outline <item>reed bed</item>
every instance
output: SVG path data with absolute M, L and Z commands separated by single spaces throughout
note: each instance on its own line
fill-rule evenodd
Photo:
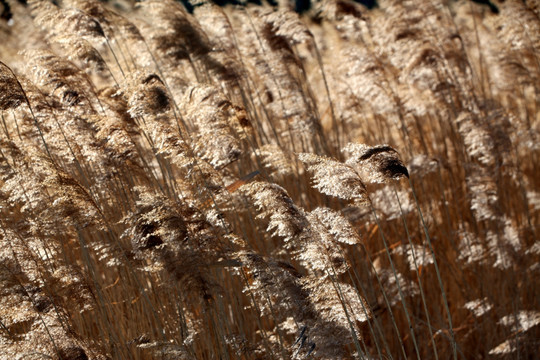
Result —
M 211 2 L 61 0 L 2 0 L 0 6 L 0 359 L 534 359 L 540 347 L 540 246 L 538 240 L 540 213 L 540 9 L 536 1 L 378 1 L 375 7 L 345 0 L 270 3 L 217 5 Z

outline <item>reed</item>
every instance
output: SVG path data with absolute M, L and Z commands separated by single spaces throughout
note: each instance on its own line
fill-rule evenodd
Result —
M 427 359 L 534 359 L 540 344 L 540 247 L 538 243 L 540 212 L 540 12 L 535 1 L 378 1 L 374 8 L 347 0 L 317 0 L 306 9 L 293 2 L 217 6 L 214 2 L 61 0 L 2 0 L 0 10 L 0 359 Z

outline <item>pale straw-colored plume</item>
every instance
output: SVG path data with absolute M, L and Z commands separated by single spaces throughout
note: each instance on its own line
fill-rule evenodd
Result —
M 366 188 L 360 176 L 352 167 L 337 160 L 330 158 L 307 153 L 302 153 L 297 156 L 306 166 L 308 170 L 313 173 L 314 187 L 318 189 L 324 194 L 340 198 L 354 201 L 360 204 L 368 201 Z
M 403 177 L 409 177 L 408 171 L 399 157 L 398 153 L 395 149 L 388 145 L 369 146 L 364 144 L 353 143 L 349 143 L 343 150 L 349 154 L 346 163 L 350 166 L 356 166 L 364 174 L 366 181 L 377 183 L 386 182 L 392 180 L 396 180 Z
M 282 236 L 286 241 L 290 241 L 296 236 L 306 229 L 309 225 L 304 211 L 296 206 L 286 191 L 286 190 L 276 184 L 255 181 L 249 184 L 242 186 L 241 190 L 251 197 L 259 210 L 257 217 L 263 218 L 268 217 L 269 221 L 267 230 L 272 232 L 276 235 Z

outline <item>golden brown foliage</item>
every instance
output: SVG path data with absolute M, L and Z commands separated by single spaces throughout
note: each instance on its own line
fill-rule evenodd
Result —
M 535 358 L 540 340 L 539 276 L 540 162 L 540 25 L 538 5 L 533 1 L 414 1 L 380 0 L 374 9 L 349 0 L 319 0 L 304 14 L 295 13 L 293 1 L 271 5 L 219 6 L 207 1 L 188 7 L 174 0 L 114 1 L 80 0 L 0 1 L 0 302 L 0 359 L 362 359 Z

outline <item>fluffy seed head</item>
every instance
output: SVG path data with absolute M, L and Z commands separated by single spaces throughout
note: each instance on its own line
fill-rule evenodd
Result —
M 352 166 L 358 166 L 366 175 L 366 180 L 375 183 L 383 183 L 392 180 L 396 180 L 402 177 L 409 177 L 408 171 L 401 160 L 397 151 L 389 145 L 378 145 L 372 147 L 364 144 L 350 143 L 343 149 L 351 154 L 346 163 Z

